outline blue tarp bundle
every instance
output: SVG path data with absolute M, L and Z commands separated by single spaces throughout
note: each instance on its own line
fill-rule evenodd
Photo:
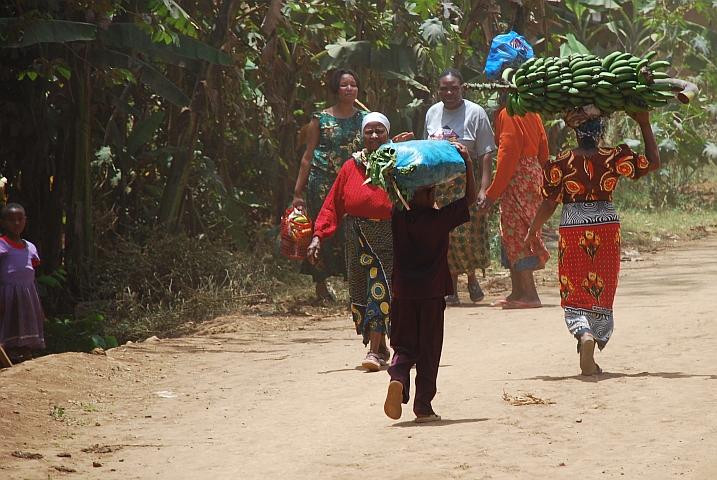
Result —
M 499 76 L 504 68 L 509 67 L 515 67 L 519 66 L 527 60 L 533 57 L 533 48 L 525 41 L 524 37 L 513 31 L 506 34 L 498 35 L 493 39 L 488 57 L 487 56 L 485 71 L 486 76 L 489 80 L 493 80 Z
M 412 191 L 422 186 L 444 183 L 453 179 L 465 172 L 465 162 L 455 147 L 449 142 L 445 140 L 414 140 L 405 142 L 382 145 L 379 149 L 390 148 L 396 150 L 396 168 L 394 175 L 398 183 L 405 188 Z
M 445 140 L 414 140 L 405 142 L 384 144 L 368 156 L 367 161 L 368 166 L 367 170 L 368 178 L 366 182 L 379 187 L 387 191 L 389 199 L 400 207 L 405 206 L 419 187 L 443 183 L 451 180 L 464 173 L 466 169 L 464 160 L 454 145 Z

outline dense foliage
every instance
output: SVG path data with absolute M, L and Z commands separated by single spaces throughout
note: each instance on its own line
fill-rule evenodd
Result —
M 436 77 L 445 67 L 458 67 L 468 82 L 480 81 L 491 38 L 512 28 L 526 36 L 539 56 L 589 52 L 602 56 L 616 48 L 641 56 L 650 51 L 671 62 L 671 75 L 689 78 L 703 90 L 700 99 L 688 107 L 673 103 L 653 114 L 666 168 L 650 184 L 656 199 L 680 188 L 701 165 L 717 162 L 715 127 L 717 70 L 711 59 L 717 49 L 716 14 L 712 1 L 517 0 L 333 0 L 329 1 L 237 0 L 6 0 L 0 8 L 0 171 L 7 179 L 3 199 L 25 204 L 30 220 L 25 235 L 40 247 L 45 274 L 66 268 L 72 301 L 107 300 L 129 286 L 120 283 L 109 289 L 98 280 L 98 268 L 134 243 L 137 256 L 159 232 L 187 233 L 199 253 L 208 242 L 248 255 L 289 204 L 310 113 L 334 101 L 325 84 L 328 70 L 345 65 L 359 71 L 362 81 L 361 104 L 387 114 L 394 128 L 422 133 L 425 111 L 434 102 Z M 562 147 L 566 138 L 560 119 L 547 119 L 553 150 Z M 637 141 L 630 123 L 619 121 L 610 130 L 615 140 Z M 139 304 L 150 305 L 154 294 L 137 291 Z M 470 92 L 471 98 L 488 106 L 493 100 Z M 59 302 L 56 309 L 67 311 L 71 306 Z

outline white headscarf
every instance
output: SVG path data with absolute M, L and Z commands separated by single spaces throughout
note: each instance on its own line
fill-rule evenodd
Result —
M 390 131 L 390 123 L 386 116 L 379 112 L 371 112 L 364 116 L 362 123 L 362 132 L 367 124 L 373 122 L 378 122 L 382 124 L 386 127 L 387 135 Z

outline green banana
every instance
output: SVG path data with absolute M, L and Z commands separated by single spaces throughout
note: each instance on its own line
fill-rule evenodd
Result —
M 667 68 L 671 66 L 671 62 L 664 60 L 659 60 L 649 64 L 648 68 L 651 70 L 655 70 L 663 68 Z
M 512 76 L 515 71 L 515 69 L 508 67 L 503 70 L 502 76 L 501 78 L 505 81 L 509 83 L 512 77 Z
M 617 68 L 613 68 L 610 72 L 616 75 L 620 75 L 624 73 L 628 73 L 634 76 L 635 72 L 634 68 L 628 65 L 626 66 L 619 67 Z
M 611 65 L 617 57 L 621 55 L 621 52 L 617 51 L 614 51 L 605 57 L 602 62 L 602 67 L 607 70 L 609 70 Z

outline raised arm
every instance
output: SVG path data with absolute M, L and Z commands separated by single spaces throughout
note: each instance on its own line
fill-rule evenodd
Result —
M 303 196 L 303 192 L 308 182 L 314 151 L 318 146 L 320 139 L 320 126 L 318 118 L 313 118 L 310 122 L 307 129 L 307 139 L 306 150 L 302 157 L 299 171 L 295 187 L 293 204 L 294 208 L 305 209 L 305 202 Z
M 649 160 L 648 172 L 652 172 L 658 170 L 660 167 L 660 158 L 659 151 L 656 140 L 653 133 L 649 119 L 649 113 L 637 113 L 628 115 L 639 124 L 645 144 L 645 157 Z

